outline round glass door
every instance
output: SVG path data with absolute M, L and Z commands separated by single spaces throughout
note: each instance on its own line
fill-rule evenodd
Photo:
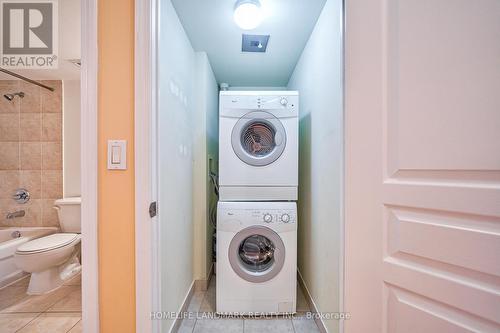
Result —
M 282 241 L 278 234 L 271 229 L 263 226 L 252 226 L 241 231 L 235 235 L 230 244 L 228 253 L 230 263 L 234 271 L 241 277 L 250 282 L 264 282 L 269 280 L 276 276 L 281 270 L 283 266 L 285 257 L 285 249 Z
M 255 111 L 247 114 L 238 120 L 232 131 L 232 143 L 233 149 L 237 156 L 244 162 L 253 166 L 263 166 L 271 164 L 279 158 L 283 152 L 286 145 L 286 133 L 281 121 L 268 112 L 259 111 Z
M 275 245 L 269 238 L 261 235 L 251 235 L 242 241 L 239 248 L 239 255 L 241 262 L 245 269 L 252 272 L 257 273 L 263 272 L 269 269 L 275 261 L 274 259 Z

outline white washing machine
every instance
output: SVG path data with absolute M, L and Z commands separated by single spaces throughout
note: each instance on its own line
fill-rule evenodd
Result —
M 216 312 L 222 314 L 253 314 L 258 313 L 273 314 L 292 313 L 296 312 L 296 274 L 297 246 L 297 215 L 295 202 L 219 202 L 217 223 Z
M 220 201 L 262 201 L 297 200 L 298 172 L 298 133 L 299 97 L 297 91 L 222 91 L 220 95 L 219 126 L 219 175 Z

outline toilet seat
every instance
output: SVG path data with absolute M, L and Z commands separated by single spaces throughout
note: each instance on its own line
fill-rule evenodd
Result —
M 64 247 L 68 245 L 72 245 L 80 240 L 80 234 L 72 233 L 56 233 L 43 237 L 35 239 L 25 243 L 18 247 L 16 252 L 21 255 L 39 253 L 47 252 L 53 250 Z

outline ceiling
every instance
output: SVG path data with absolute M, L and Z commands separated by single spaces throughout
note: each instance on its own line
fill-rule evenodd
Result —
M 320 14 L 326 0 L 260 0 L 267 16 L 258 28 L 250 31 L 241 30 L 233 21 L 233 10 L 236 0 L 171 0 L 195 51 L 206 51 L 218 82 L 225 82 L 233 86 L 272 86 L 281 87 L 286 86 L 296 64 Z M 241 53 L 242 33 L 251 34 L 271 34 L 266 53 Z

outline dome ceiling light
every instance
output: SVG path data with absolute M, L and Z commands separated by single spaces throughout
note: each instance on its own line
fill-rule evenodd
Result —
M 246 30 L 250 30 L 254 29 L 259 26 L 262 21 L 263 17 L 262 6 L 258 0 L 238 0 L 235 5 L 234 10 L 234 19 L 237 25 L 242 29 Z

